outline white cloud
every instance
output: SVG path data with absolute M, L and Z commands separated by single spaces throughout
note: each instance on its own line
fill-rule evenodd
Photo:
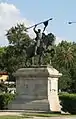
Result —
M 55 45 L 56 44 L 57 46 L 60 42 L 61 44 L 61 41 L 64 41 L 71 42 L 71 40 L 66 40 L 66 38 L 56 37 Z
M 3 46 L 8 44 L 8 42 L 5 36 L 6 32 L 6 30 L 10 28 L 14 25 L 16 25 L 16 23 L 19 23 L 24 22 L 26 27 L 27 27 L 32 23 L 30 22 L 25 18 L 22 17 L 20 13 L 19 9 L 16 8 L 13 4 L 1 3 L 0 4 L 0 46 Z M 30 36 L 32 36 L 32 31 L 29 32 Z
M 56 37 L 56 39 L 55 44 L 58 45 L 63 39 L 59 37 Z
M 6 37 L 5 38 L 6 30 L 7 30 L 18 23 L 22 23 L 20 22 L 25 23 L 25 26 L 28 27 L 32 24 L 34 23 L 30 21 L 25 18 L 22 17 L 19 9 L 15 8 L 17 7 L 12 4 L 4 3 L 0 3 L 0 46 L 3 46 L 8 44 L 8 41 Z M 29 32 L 29 34 L 32 38 L 36 36 L 35 35 L 32 29 L 28 30 Z M 63 40 L 65 40 L 59 37 L 56 37 L 56 44 L 57 44 Z M 45 33 L 47 34 L 47 30 Z

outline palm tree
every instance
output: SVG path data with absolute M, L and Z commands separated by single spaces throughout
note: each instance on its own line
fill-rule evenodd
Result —
M 56 53 L 57 51 L 56 56 L 56 60 L 58 61 L 56 61 L 59 65 L 61 67 L 66 67 L 64 68 L 69 69 L 74 63 L 74 48 L 72 47 L 72 43 L 69 43 L 65 41 L 63 41 L 57 46 Z

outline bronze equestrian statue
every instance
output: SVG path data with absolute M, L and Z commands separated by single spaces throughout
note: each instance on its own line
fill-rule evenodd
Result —
M 43 65 L 42 59 L 43 61 L 43 55 L 44 57 L 45 53 L 49 53 L 50 52 L 53 56 L 55 52 L 55 51 L 53 47 L 54 45 L 55 38 L 53 34 L 51 33 L 47 35 L 46 36 L 44 32 L 48 24 L 48 21 L 45 22 L 44 23 L 45 27 L 44 28 L 42 33 L 41 34 L 41 29 L 36 30 L 37 25 L 35 25 L 33 29 L 36 35 L 36 37 L 33 43 L 33 44 L 30 45 L 26 50 L 26 56 L 27 54 L 26 62 L 27 64 L 27 61 L 31 58 L 32 58 L 31 61 L 31 65 L 35 65 L 34 62 L 34 60 L 35 56 L 39 56 L 38 63 L 39 67 L 41 65 Z M 50 50 L 49 48 L 50 45 Z

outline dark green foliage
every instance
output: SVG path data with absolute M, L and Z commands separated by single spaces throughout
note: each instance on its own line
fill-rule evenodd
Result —
M 61 89 L 63 91 L 67 91 L 68 93 L 68 90 L 71 92 L 75 93 L 76 91 L 76 43 L 70 42 L 72 43 L 65 41 L 63 41 L 60 43 L 55 47 L 56 51 L 56 55 L 55 56 L 52 60 L 52 64 L 54 67 L 55 68 L 60 71 L 63 75 L 64 76 L 60 77 L 59 82 L 59 89 Z
M 8 30 L 6 35 L 9 42 L 9 44 L 13 44 L 17 46 L 21 46 L 23 41 L 24 43 L 25 41 L 25 46 L 28 46 L 29 42 L 29 38 L 30 39 L 28 35 L 27 36 L 26 26 L 25 28 L 24 24 L 17 24 L 16 26 L 11 28 Z
M 64 68 L 60 68 L 60 72 L 62 73 L 62 77 L 60 77 L 59 82 L 59 89 L 61 89 L 61 91 L 69 91 L 70 87 L 72 83 L 71 75 L 68 70 L 67 70 Z
M 68 112 L 72 114 L 76 114 L 76 94 L 62 93 L 60 94 L 59 95 L 59 96 L 61 103 L 60 103 L 62 107 L 62 110 L 66 112 Z
M 6 93 L 4 94 L 0 94 L 0 109 L 2 110 L 7 109 L 8 104 L 15 98 L 15 94 L 12 94 Z
M 6 92 L 7 93 L 8 89 L 7 91 L 8 86 L 4 85 L 6 84 L 0 83 L 0 89 L 2 92 Z

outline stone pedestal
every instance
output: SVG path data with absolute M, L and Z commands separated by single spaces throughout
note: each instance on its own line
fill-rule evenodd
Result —
M 58 94 L 58 79 L 61 75 L 57 70 L 52 67 L 43 67 L 39 68 L 24 68 L 20 69 L 15 73 L 16 79 L 16 89 L 18 94 L 16 98 L 12 103 L 12 104 L 9 105 L 9 109 L 20 110 L 30 110 L 47 111 L 60 112 L 60 108 Z

